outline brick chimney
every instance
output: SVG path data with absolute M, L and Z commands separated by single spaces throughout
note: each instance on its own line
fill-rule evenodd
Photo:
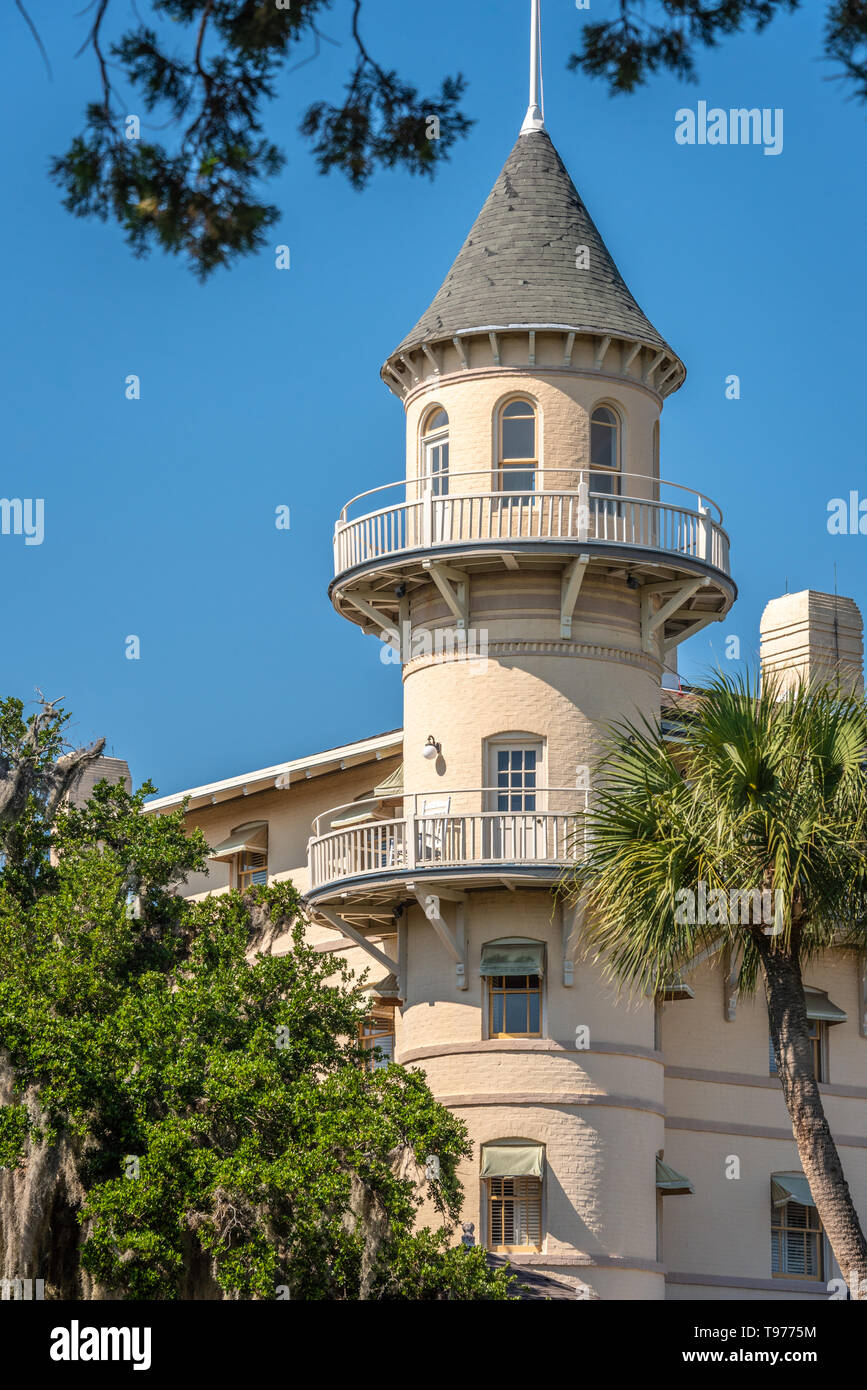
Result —
M 124 759 L 106 756 L 101 756 L 87 766 L 78 781 L 69 794 L 68 800 L 77 807 L 84 806 L 89 799 L 97 782 L 104 780 L 114 784 L 122 780 L 128 792 L 132 791 L 132 780 L 128 764 Z
M 760 656 L 762 675 L 775 673 L 780 681 L 782 694 L 802 680 L 812 683 L 835 683 L 838 675 L 841 690 L 863 694 L 863 625 L 860 611 L 853 599 L 810 590 L 774 598 L 765 606 L 760 625 L 761 643 Z

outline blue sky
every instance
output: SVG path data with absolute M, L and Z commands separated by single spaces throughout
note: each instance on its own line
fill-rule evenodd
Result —
M 178 260 L 133 260 L 114 226 L 71 219 L 46 175 L 49 157 L 65 150 L 96 87 L 91 57 L 74 58 L 87 23 L 50 0 L 30 0 L 55 70 L 52 83 L 14 7 L 1 16 L 5 104 L 2 376 L 3 496 L 45 499 L 45 542 L 0 535 L 3 607 L 3 694 L 66 696 L 76 739 L 106 734 L 110 750 L 167 793 L 400 725 L 400 674 L 379 661 L 379 644 L 334 614 L 327 599 L 334 517 L 350 495 L 401 476 L 404 410 L 378 379 L 379 365 L 431 300 L 512 146 L 526 106 L 527 0 L 428 5 L 366 0 L 363 36 L 377 58 L 428 91 L 457 67 L 470 79 L 465 107 L 478 121 L 433 185 L 400 172 L 379 173 L 362 195 L 317 171 L 296 126 L 311 99 L 338 95 L 350 56 L 348 0 L 337 0 L 322 29 L 341 43 L 284 79 L 266 121 L 290 156 L 270 195 L 283 211 L 269 241 L 291 245 L 291 271 L 275 270 L 273 248 L 200 286 Z M 786 589 L 834 587 L 866 608 L 865 537 L 828 534 L 828 500 L 866 486 L 863 362 L 866 109 L 846 100 L 821 56 L 822 4 L 700 56 L 700 81 L 692 87 L 663 76 L 633 97 L 609 98 L 603 85 L 565 71 L 586 15 L 567 0 L 548 0 L 543 14 L 546 116 L 548 129 L 635 297 L 689 367 L 686 385 L 664 407 L 662 476 L 704 490 L 723 507 L 740 597 L 730 616 L 681 648 L 681 671 L 690 678 L 723 658 L 726 635 L 739 635 L 743 657 L 755 659 L 762 606 Z M 708 105 L 784 108 L 784 152 L 774 158 L 753 147 L 678 146 L 674 138 L 676 109 Z M 127 374 L 141 377 L 141 400 L 124 399 Z M 276 505 L 291 507 L 291 530 L 274 528 Z M 725 400 L 725 377 L 740 376 L 741 400 Z M 141 659 L 125 658 L 125 637 L 140 637 Z M 616 7 L 593 0 L 594 19 Z

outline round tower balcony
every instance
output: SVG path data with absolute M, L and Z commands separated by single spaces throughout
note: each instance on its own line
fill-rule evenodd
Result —
M 631 587 L 683 597 L 681 602 L 667 601 L 661 636 L 668 647 L 729 611 L 736 594 L 729 563 L 729 541 L 718 505 L 701 492 L 643 474 L 612 474 L 562 467 L 556 470 L 528 469 L 503 488 L 503 474 L 452 471 L 387 484 L 356 496 L 343 508 L 334 530 L 334 577 L 329 592 L 337 611 L 369 630 L 399 625 L 402 599 L 433 580 L 448 595 L 438 575 L 459 574 L 464 580 L 484 571 L 592 566 L 595 572 L 627 575 Z
M 511 794 L 500 787 L 445 791 L 441 789 L 401 797 L 399 806 L 377 797 L 331 809 L 316 818 L 308 848 L 310 884 L 306 899 L 314 907 L 330 904 L 349 910 L 397 905 L 423 884 L 436 891 L 507 886 L 547 887 L 557 882 L 565 868 L 583 853 L 586 791 L 574 788 L 535 788 L 531 797 Z

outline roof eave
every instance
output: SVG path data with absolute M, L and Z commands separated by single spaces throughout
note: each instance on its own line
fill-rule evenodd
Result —
M 403 746 L 403 730 L 397 730 L 366 740 L 361 740 L 311 755 L 208 784 L 184 790 L 145 802 L 144 811 L 166 811 L 177 809 L 186 799 L 189 810 L 199 809 L 203 806 L 233 800 L 239 795 L 250 795 L 273 788 L 281 778 L 302 777 L 305 782 L 313 777 L 341 770 L 341 765 L 356 766 L 385 757 L 400 756 Z M 283 786 L 287 788 L 292 784 L 287 781 Z

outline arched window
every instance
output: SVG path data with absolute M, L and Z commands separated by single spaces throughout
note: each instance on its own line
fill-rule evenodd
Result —
M 425 486 L 430 486 L 434 495 L 439 496 L 447 495 L 448 489 L 449 447 L 449 420 L 447 412 L 437 406 L 426 416 L 422 433 L 421 468 L 425 481 Z
M 593 491 L 613 494 L 618 491 L 618 476 L 621 465 L 621 426 L 619 417 L 611 407 L 602 405 L 595 408 L 591 417 L 590 457 L 591 465 L 591 487 Z
M 535 406 L 528 400 L 511 400 L 500 410 L 498 437 L 498 490 L 514 492 L 532 492 L 535 488 L 535 471 L 538 464 L 537 420 Z

